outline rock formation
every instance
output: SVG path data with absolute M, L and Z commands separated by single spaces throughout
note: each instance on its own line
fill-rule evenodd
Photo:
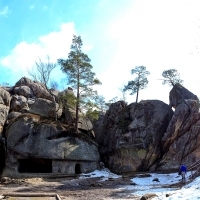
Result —
M 161 154 L 161 139 L 165 132 L 170 121 L 172 117 L 173 113 L 172 109 L 166 104 L 158 100 L 146 100 L 139 103 L 133 103 L 127 106 L 122 100 L 111 105 L 104 118 L 103 124 L 101 127 L 102 137 L 99 138 L 99 148 L 101 156 L 106 165 L 115 173 L 122 173 L 134 171 L 140 171 L 147 170 L 160 158 Z
M 200 148 L 199 150 L 200 144 L 200 122 L 199 101 L 197 96 L 192 93 L 182 86 L 176 84 L 170 92 L 170 105 L 175 108 L 174 114 L 162 139 L 162 143 L 163 147 L 162 147 L 164 155 L 162 159 L 157 163 L 158 169 L 162 170 L 165 169 L 178 168 L 181 162 L 185 163 L 188 166 L 192 165 L 196 161 L 200 159 Z
M 27 172 L 34 173 L 73 174 L 92 171 L 99 167 L 100 158 L 111 171 L 119 174 L 139 171 L 156 170 L 177 170 L 181 162 L 184 162 L 188 167 L 200 159 L 200 123 L 199 100 L 196 96 L 181 85 L 175 85 L 170 92 L 170 100 L 169 105 L 159 100 L 144 100 L 138 103 L 132 103 L 128 105 L 123 101 L 119 101 L 111 105 L 108 111 L 95 122 L 94 129 L 91 122 L 80 109 L 79 112 L 79 135 L 74 131 L 75 115 L 75 108 L 68 103 L 67 95 L 74 95 L 71 88 L 61 92 L 55 90 L 51 92 L 55 95 L 53 96 L 49 93 L 42 84 L 31 80 L 27 78 L 22 78 L 12 87 L 4 88 L 0 87 L 0 172 L 3 168 L 3 175 L 14 177 L 18 177 Z M 65 102 L 59 102 L 62 96 Z M 96 137 L 94 142 L 93 128 L 95 133 Z M 58 121 L 53 120 L 57 117 Z M 200 169 L 196 170 L 199 174 Z
M 78 173 L 92 171 L 98 168 L 99 160 L 99 156 L 98 149 L 96 143 L 89 138 L 84 136 L 81 134 L 75 134 L 68 126 L 58 122 L 53 122 L 42 118 L 38 115 L 28 114 L 23 114 L 11 122 L 8 127 L 6 132 L 7 144 L 7 152 L 6 165 L 3 172 L 3 176 L 10 176 L 12 173 L 12 177 L 16 177 L 20 176 L 20 172 L 29 172 L 60 173 L 73 174 Z M 76 169 L 77 164 L 79 166 L 79 170 L 77 172 Z
M 9 110 L 10 106 L 10 102 L 11 98 L 10 94 L 4 88 L 0 87 L 0 172 L 2 171 L 5 163 L 5 154 L 6 156 L 5 147 L 6 149 L 5 142 L 5 138 L 3 138 L 3 133 L 4 127 L 6 123 Z
M 118 173 L 151 170 L 177 170 L 182 162 L 191 167 L 191 165 L 200 159 L 200 123 L 199 102 L 198 97 L 179 84 L 174 86 L 170 92 L 170 101 L 169 105 L 157 100 L 148 100 L 137 103 L 133 103 L 127 106 L 121 101 L 112 104 L 103 118 L 96 122 L 96 131 L 97 137 L 96 139 L 99 144 L 99 150 L 102 158 L 105 163 L 113 172 Z M 176 110 L 172 111 L 171 106 Z
M 73 94 L 71 87 L 63 92 L 53 91 L 54 96 L 51 95 L 41 83 L 22 77 L 13 87 L 7 88 L 0 88 L 0 157 L 1 161 L 0 170 L 4 167 L 3 172 L 3 176 L 19 177 L 21 173 L 30 172 L 30 173 L 34 172 L 74 174 L 84 172 L 90 172 L 98 168 L 100 159 L 97 145 L 87 132 L 93 128 L 91 123 L 80 109 L 79 115 L 80 117 L 79 123 L 80 133 L 76 134 L 73 128 L 74 126 L 74 108 L 69 106 L 65 107 L 60 103 L 59 99 L 60 95 L 67 92 Z M 5 153 L 6 149 L 6 157 L 5 166 L 4 168 Z M 58 121 L 54 121 L 55 117 L 55 113 Z

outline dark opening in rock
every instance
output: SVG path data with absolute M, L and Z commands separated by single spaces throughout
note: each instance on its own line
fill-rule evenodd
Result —
M 80 174 L 81 172 L 81 165 L 77 163 L 75 166 L 75 174 Z
M 52 160 L 48 159 L 19 159 L 18 162 L 18 172 L 23 173 L 51 173 L 52 171 Z

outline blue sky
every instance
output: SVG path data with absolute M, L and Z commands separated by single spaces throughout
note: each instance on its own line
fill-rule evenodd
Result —
M 132 79 L 131 70 L 136 66 L 144 65 L 150 73 L 148 87 L 139 93 L 139 100 L 144 99 L 158 99 L 168 103 L 168 95 L 171 87 L 162 85 L 161 77 L 162 71 L 173 68 L 177 69 L 184 81 L 184 86 L 199 96 L 200 90 L 198 85 L 200 85 L 199 69 L 200 61 L 200 40 L 199 36 L 200 28 L 200 0 L 88 0 L 0 0 L 0 83 L 7 82 L 14 85 L 22 76 L 28 76 L 27 69 L 31 69 L 35 64 L 39 56 L 44 62 L 48 54 L 52 62 L 56 62 L 60 58 L 66 58 L 69 52 L 73 34 L 80 35 L 83 41 L 83 51 L 88 54 L 93 66 L 93 70 L 101 81 L 103 85 L 97 87 L 98 92 L 105 97 L 107 101 L 117 96 L 119 99 L 122 95 L 120 90 L 128 81 Z M 53 73 L 52 79 L 58 81 L 63 89 L 67 86 L 62 81 L 65 76 L 60 70 L 59 65 Z M 130 103 L 135 101 L 135 95 L 127 95 L 127 99 Z

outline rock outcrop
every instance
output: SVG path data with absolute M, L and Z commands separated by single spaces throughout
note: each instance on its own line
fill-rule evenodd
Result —
M 20 176 L 22 172 L 57 173 L 74 174 L 84 172 L 90 172 L 98 168 L 100 159 L 97 145 L 94 140 L 90 137 L 90 132 L 93 127 L 91 122 L 80 110 L 79 115 L 79 124 L 80 132 L 78 136 L 73 128 L 75 120 L 75 108 L 71 107 L 67 105 L 67 96 L 65 96 L 65 106 L 60 101 L 60 95 L 65 95 L 67 92 L 73 95 L 73 90 L 69 88 L 63 92 L 56 91 L 54 90 L 50 92 L 40 83 L 23 77 L 12 87 L 4 89 L 0 87 L 0 172 L 3 168 L 3 175 L 6 176 L 16 177 Z M 6 152 L 6 162 L 5 159 L 5 150 Z M 54 121 L 57 117 L 58 121 Z
M 181 85 L 180 84 L 176 84 L 172 89 L 170 92 L 169 97 L 169 103 L 170 107 L 174 107 L 175 110 L 178 105 L 186 102 L 186 100 L 193 100 L 198 101 L 198 97 L 191 92 Z
M 0 86 L 0 135 L 2 134 L 3 128 L 7 118 L 10 107 L 10 103 L 11 97 L 9 93 L 10 92 L 8 92 L 2 88 Z
M 35 81 L 31 81 L 31 80 L 25 77 L 19 80 L 15 85 L 10 92 L 12 93 L 12 97 L 10 109 L 10 112 L 17 112 L 24 113 L 28 112 L 33 114 L 37 114 L 41 116 L 49 118 L 54 118 L 55 116 L 54 115 L 58 115 L 55 117 L 59 118 L 61 116 L 62 112 L 62 108 L 59 107 L 58 101 L 57 101 L 54 106 L 53 97 L 41 83 Z M 56 114 L 55 113 L 56 110 Z
M 181 163 L 185 163 L 188 167 L 193 165 L 196 161 L 200 160 L 200 122 L 199 101 L 196 95 L 195 95 L 179 84 L 176 84 L 170 92 L 170 102 L 169 106 L 161 101 L 155 100 L 147 100 L 125 106 L 125 102 L 117 102 L 111 105 L 105 116 L 96 122 L 96 131 L 97 137 L 96 139 L 99 144 L 99 150 L 102 158 L 105 163 L 113 172 L 118 173 L 151 170 L 178 170 Z M 175 112 L 172 111 L 171 107 L 175 108 Z
M 23 114 L 11 122 L 8 127 L 6 132 L 7 144 L 7 152 L 6 165 L 3 172 L 3 176 L 19 176 L 19 172 L 44 172 L 74 174 L 76 173 L 76 167 L 77 163 L 79 167 L 79 173 L 84 172 L 90 172 L 98 168 L 98 166 L 100 159 L 97 146 L 95 142 L 88 137 L 86 137 L 80 134 L 75 134 L 68 126 L 58 122 L 54 122 L 47 120 L 42 119 L 39 115 L 27 114 Z M 32 167 L 33 163 L 35 164 L 34 168 Z
M 3 131 L 6 124 L 9 111 L 10 107 L 10 103 L 11 97 L 9 93 L 4 88 L 0 87 L 0 172 L 2 171 L 5 163 L 6 150 L 5 142 L 5 138 L 3 138 Z
M 177 84 L 170 92 L 170 103 L 175 109 L 174 114 L 162 139 L 162 145 L 163 157 L 157 165 L 159 170 L 176 169 L 180 166 L 181 162 L 185 163 L 187 166 L 191 166 L 195 162 L 200 159 L 200 121 L 199 102 L 198 98 L 192 93 L 182 86 Z
M 173 115 L 172 109 L 166 104 L 158 100 L 146 100 L 139 103 L 133 103 L 127 106 L 122 100 L 111 105 L 104 118 L 103 124 L 101 127 L 102 137 L 99 137 L 100 141 L 98 141 L 100 153 L 103 160 L 110 170 L 116 173 L 122 173 L 134 171 L 139 171 L 148 170 L 161 156 L 161 139 L 164 134 Z

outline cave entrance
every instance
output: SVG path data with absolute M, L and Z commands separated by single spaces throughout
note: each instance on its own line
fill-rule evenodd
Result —
M 81 166 L 78 162 L 75 166 L 75 174 L 80 174 L 81 172 Z
M 48 159 L 19 159 L 18 162 L 18 172 L 23 173 L 51 173 L 52 171 L 52 160 Z

